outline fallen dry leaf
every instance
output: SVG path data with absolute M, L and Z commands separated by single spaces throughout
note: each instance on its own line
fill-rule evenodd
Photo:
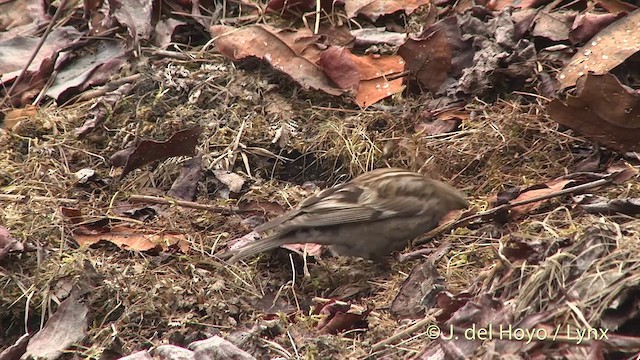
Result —
M 7 130 L 11 130 L 14 126 L 22 120 L 27 119 L 33 117 L 37 114 L 38 107 L 31 105 L 26 105 L 24 108 L 8 109 L 4 111 L 4 118 L 0 127 Z
M 548 104 L 547 108 L 550 116 L 554 121 L 571 128 L 584 136 L 618 151 L 640 151 L 640 94 L 633 90 L 621 84 L 613 74 L 595 75 L 590 73 L 578 81 L 575 96 L 568 96 L 565 102 L 555 99 Z
M 197 186 L 202 176 L 202 156 L 196 156 L 191 159 L 183 163 L 180 175 L 176 179 L 167 193 L 171 197 L 184 200 L 191 201 L 195 200 L 196 196 Z
M 113 110 L 123 98 L 127 96 L 134 86 L 132 84 L 126 83 L 104 95 L 97 101 L 93 104 L 87 113 L 86 118 L 82 126 L 79 127 L 74 130 L 75 135 L 79 137 L 83 137 L 92 131 L 106 120 L 111 114 Z
M 20 359 L 34 358 L 54 360 L 61 356 L 66 349 L 72 344 L 79 343 L 86 335 L 88 323 L 87 322 L 88 307 L 73 294 L 62 302 L 55 313 L 48 319 L 44 327 L 33 336 L 30 340 L 25 353 Z
M 606 10 L 610 13 L 616 14 L 623 13 L 629 13 L 637 9 L 639 7 L 628 2 L 617 0 L 595 0 L 594 3 L 600 6 Z
M 277 70 L 289 76 L 305 89 L 318 89 L 332 95 L 342 95 L 344 91 L 334 86 L 331 81 L 316 63 L 321 51 L 315 45 L 319 39 L 319 35 L 314 35 L 307 29 L 295 31 L 281 30 L 265 25 L 254 25 L 237 29 L 227 26 L 215 25 L 210 28 L 210 33 L 214 39 L 214 43 L 221 53 L 232 60 L 239 60 L 248 57 L 255 57 L 265 61 Z
M 410 15 L 417 9 L 422 6 L 427 5 L 432 1 L 429 0 L 344 0 L 345 7 L 345 11 L 348 17 L 352 18 L 358 15 L 362 15 L 370 20 L 375 21 L 381 16 L 385 15 L 392 14 L 398 11 L 404 11 L 405 15 Z
M 331 301 L 320 305 L 313 310 L 314 314 L 324 316 L 322 320 L 317 324 L 316 329 L 322 334 L 336 334 L 345 331 L 355 329 L 366 329 L 368 325 L 366 319 L 371 310 L 332 299 Z
M 173 246 L 177 246 L 179 250 L 186 254 L 189 251 L 190 247 L 185 235 L 181 234 L 152 230 L 136 229 L 122 225 L 112 226 L 107 232 L 91 230 L 85 227 L 81 227 L 76 229 L 73 234 L 75 240 L 81 246 L 90 246 L 96 244 L 101 241 L 107 241 L 112 243 L 125 250 L 136 251 L 146 251 L 157 250 L 166 251 Z
M 163 160 L 171 157 L 180 156 L 194 156 L 198 142 L 198 138 L 203 130 L 199 125 L 194 127 L 174 133 L 168 140 L 161 142 L 150 140 L 144 140 L 135 147 L 132 147 L 121 150 L 112 155 L 110 159 L 114 166 L 125 166 L 119 178 L 124 178 L 127 174 L 133 170 L 141 167 L 154 161 Z
M 590 39 L 607 26 L 618 19 L 622 17 L 622 13 L 615 14 L 607 13 L 597 13 L 587 12 L 577 16 L 574 21 L 569 34 L 569 40 L 575 44 L 584 42 Z
M 487 8 L 491 10 L 499 11 L 509 7 L 524 9 L 528 9 L 535 8 L 542 4 L 548 2 L 545 0 L 490 0 L 487 4 Z
M 425 309 L 430 309 L 434 307 L 436 302 L 436 296 L 441 292 L 447 288 L 444 279 L 439 274 L 437 270 L 438 264 L 442 258 L 448 253 L 451 248 L 451 244 L 445 242 L 423 262 L 414 267 L 409 275 L 402 284 L 390 307 L 390 311 L 393 316 L 397 318 L 416 318 L 424 316 Z
M 30 101 L 42 88 L 53 71 L 55 64 L 61 50 L 68 50 L 73 46 L 77 46 L 85 40 L 81 39 L 82 34 L 72 27 L 66 26 L 54 29 L 49 35 L 25 73 L 20 83 L 16 85 L 11 96 L 11 104 L 15 107 L 21 107 Z M 0 41 L 0 85 L 5 89 L 9 89 L 25 67 L 41 40 L 37 37 L 18 36 Z
M 73 96 L 94 86 L 104 84 L 109 81 L 112 75 L 121 69 L 125 63 L 128 56 L 126 46 L 118 41 L 108 40 L 104 40 L 97 43 L 95 50 L 76 59 L 57 67 L 58 72 L 51 86 L 46 90 L 46 95 L 55 99 L 59 103 L 65 102 Z
M 404 60 L 399 56 L 389 56 L 375 55 L 358 56 L 353 54 L 346 48 L 332 46 L 322 52 L 319 62 L 325 72 L 340 88 L 355 93 L 356 102 L 360 107 L 364 108 L 380 100 L 399 92 L 404 89 L 402 77 L 391 81 L 388 78 L 401 73 L 405 66 Z
M 462 39 L 456 17 L 450 17 L 440 21 L 426 29 L 417 37 L 411 37 L 398 49 L 398 53 L 406 62 L 407 68 L 417 79 L 423 85 L 434 94 L 449 76 L 455 76 L 465 67 L 469 65 L 469 54 L 473 52 L 469 44 Z
M 640 24 L 640 9 L 614 22 L 599 33 L 587 44 L 579 50 L 557 76 L 561 89 L 576 85 L 577 80 L 588 73 L 599 75 L 605 74 L 623 62 L 628 58 L 640 50 L 640 36 L 637 36 L 638 32 L 637 24 Z
M 556 192 L 562 190 L 569 184 L 573 183 L 574 180 L 561 179 L 559 180 L 554 180 L 544 184 L 535 186 L 524 190 L 514 199 L 509 202 L 514 203 L 531 199 Z M 518 218 L 533 211 L 541 206 L 544 201 L 540 201 L 514 207 L 510 209 L 510 214 L 512 218 Z M 498 198 L 500 198 L 502 194 L 498 194 Z
M 534 22 L 534 26 L 532 32 L 534 36 L 548 39 L 556 42 L 560 42 L 568 40 L 571 27 L 577 14 L 575 11 L 566 11 L 546 12 L 542 11 L 538 13 L 537 19 Z

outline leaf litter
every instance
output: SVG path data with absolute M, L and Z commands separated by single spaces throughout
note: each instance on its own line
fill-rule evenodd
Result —
M 585 92 L 555 87 L 555 72 L 572 64 L 565 50 L 585 51 L 588 35 L 572 34 L 575 6 L 520 4 L 521 8 L 537 8 L 533 16 L 512 9 L 494 13 L 480 6 L 438 4 L 440 23 L 427 8 L 404 3 L 405 23 L 395 14 L 365 14 L 350 20 L 365 28 L 374 25 L 365 18 L 379 17 L 387 27 L 413 33 L 405 40 L 386 43 L 372 54 L 359 43 L 340 40 L 350 62 L 319 65 L 320 54 L 335 45 L 300 24 L 319 19 L 323 26 L 343 26 L 341 8 L 324 7 L 325 14 L 299 15 L 293 7 L 276 16 L 257 5 L 227 8 L 211 14 L 213 43 L 208 45 L 200 9 L 170 2 L 174 12 L 193 15 L 188 46 L 167 46 L 169 38 L 179 39 L 184 25 L 165 26 L 157 39 L 166 50 L 139 48 L 154 35 L 152 7 L 111 9 L 88 2 L 90 32 L 119 40 L 124 49 L 140 51 L 145 60 L 123 70 L 107 56 L 100 77 L 79 77 L 52 92 L 48 80 L 73 61 L 51 64 L 51 56 L 20 77 L 28 62 L 24 55 L 12 76 L 2 79 L 6 105 L 39 104 L 0 133 L 1 222 L 7 239 L 0 262 L 3 348 L 23 349 L 23 333 L 42 333 L 72 299 L 70 287 L 79 287 L 90 318 L 88 331 L 58 344 L 77 354 L 119 357 L 135 353 L 147 357 L 171 342 L 169 353 L 202 354 L 212 348 L 224 349 L 224 356 L 347 358 L 383 357 L 443 358 L 443 354 L 469 357 L 561 355 L 583 358 L 589 350 L 602 357 L 616 351 L 630 356 L 638 351 L 637 310 L 639 222 L 633 218 L 639 190 L 635 171 L 607 178 L 602 170 L 623 159 L 627 168 L 638 166 L 637 158 L 614 150 L 631 151 L 624 141 L 625 132 L 605 131 L 605 140 L 581 124 L 558 124 L 546 96 L 565 106 Z M 233 240 L 243 237 L 261 222 L 299 203 L 316 189 L 342 182 L 368 169 L 390 165 L 424 171 L 465 190 L 473 204 L 472 221 L 440 233 L 406 260 L 382 266 L 359 260 L 325 258 L 317 248 L 307 259 L 281 249 L 233 267 L 218 260 Z M 472 327 L 509 326 L 550 332 L 562 325 L 557 341 L 458 340 L 430 339 L 429 324 L 436 324 L 444 336 Z M 618 58 L 618 68 L 605 67 L 620 85 L 615 94 L 633 99 L 633 58 L 630 52 Z M 620 18 L 592 23 L 589 34 L 636 18 L 631 4 L 603 0 L 600 5 Z M 402 84 L 386 97 L 358 99 L 364 79 Z M 587 111 L 600 116 L 589 126 L 601 129 L 609 98 L 593 91 Z M 530 203 L 510 208 L 518 216 L 498 219 L 493 195 L 509 189 L 526 189 L 507 193 L 507 204 Z M 256 40 L 242 32 L 280 41 L 278 46 L 260 45 L 235 60 L 238 42 Z M 605 146 L 597 165 L 584 166 L 584 151 L 596 148 L 591 139 Z M 109 157 L 135 144 L 145 144 L 124 157 L 122 173 L 112 167 Z M 600 197 L 595 211 L 575 200 L 577 188 Z M 380 60 L 400 55 L 408 68 L 388 71 Z M 600 337 L 577 344 L 573 330 L 594 329 Z M 86 248 L 78 235 L 84 231 L 93 240 L 114 240 L 121 248 L 103 243 Z M 368 66 L 380 67 L 380 77 L 363 76 Z M 350 78 L 324 73 L 343 66 Z M 559 29 L 547 27 L 548 18 L 564 19 Z M 32 243 L 39 252 L 24 252 L 14 246 Z M 106 86 L 90 95 L 82 90 L 101 83 Z M 593 88 L 612 82 L 592 76 Z M 301 63 L 310 72 L 299 72 L 289 66 Z M 77 174 L 89 170 L 92 176 L 81 182 Z M 98 55 L 102 39 L 90 44 Z M 121 79 L 108 80 L 110 74 L 122 74 Z M 146 247 L 132 240 L 151 240 Z M 56 107 L 55 99 L 71 102 Z M 535 94 L 542 86 L 551 92 Z M 254 24 L 260 18 L 270 25 Z

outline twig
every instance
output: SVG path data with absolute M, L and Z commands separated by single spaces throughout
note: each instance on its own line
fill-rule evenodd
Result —
M 436 324 L 436 317 L 442 313 L 442 309 L 438 309 L 425 316 L 424 318 L 413 325 L 393 335 L 392 336 L 377 343 L 372 346 L 371 351 L 373 353 L 380 351 L 384 349 L 389 345 L 394 343 L 397 341 L 412 335 L 415 332 L 422 328 L 428 324 Z
M 239 212 L 250 211 L 254 210 L 242 210 L 234 206 L 224 207 L 202 204 L 194 202 L 188 201 L 169 198 L 141 195 L 132 195 L 128 198 L 130 202 L 136 202 L 134 203 L 142 202 L 165 205 L 178 205 L 178 206 L 191 208 L 209 211 L 223 214 L 228 215 L 234 214 Z
M 99 88 L 87 91 L 86 91 L 79 96 L 77 100 L 79 102 L 88 100 L 102 96 L 109 92 L 114 90 L 123 85 L 129 83 L 133 83 L 141 78 L 141 74 L 135 74 L 133 75 L 114 80 Z
M 318 34 L 319 30 L 321 9 L 321 0 L 316 0 L 316 5 L 315 10 L 316 14 L 315 15 L 315 21 L 313 34 Z
M 63 198 L 59 198 L 43 196 L 14 195 L 6 194 L 0 194 L 0 201 L 21 202 L 33 201 L 40 202 L 57 202 L 63 204 L 77 204 L 80 202 L 75 199 Z

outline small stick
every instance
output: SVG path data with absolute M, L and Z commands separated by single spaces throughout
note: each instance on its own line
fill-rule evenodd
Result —
M 430 314 L 426 315 L 423 319 L 386 339 L 383 340 L 377 343 L 372 346 L 371 351 L 373 353 L 380 351 L 386 348 L 389 344 L 393 344 L 397 341 L 410 336 L 415 332 L 427 325 L 431 323 L 433 324 L 437 323 L 435 317 L 442 313 L 442 309 L 438 309 Z
M 238 208 L 234 206 L 223 207 L 212 205 L 200 204 L 200 203 L 176 199 L 142 195 L 132 195 L 128 198 L 130 202 L 136 202 L 134 203 L 143 202 L 165 205 L 178 205 L 178 206 L 191 208 L 209 211 L 229 215 L 245 211 Z M 248 211 L 254 211 L 252 210 L 245 210 Z
M 80 202 L 75 199 L 63 198 L 59 198 L 43 196 L 14 195 L 8 194 L 0 194 L 0 201 L 15 202 L 24 202 L 28 201 L 45 202 L 50 202 L 52 201 L 70 205 L 78 204 Z

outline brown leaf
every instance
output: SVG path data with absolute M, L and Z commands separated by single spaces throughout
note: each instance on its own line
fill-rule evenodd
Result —
M 558 11 L 550 13 L 541 11 L 539 12 L 533 28 L 532 33 L 535 36 L 549 39 L 553 41 L 564 41 L 569 39 L 569 33 L 571 29 L 571 25 L 575 18 L 577 13 L 574 11 Z
M 73 236 L 77 243 L 81 246 L 90 246 L 96 244 L 101 241 L 107 241 L 112 243 L 125 250 L 136 251 L 141 251 L 160 250 L 165 251 L 172 246 L 177 246 L 182 253 L 187 253 L 190 247 L 184 234 L 171 233 L 162 231 L 135 229 L 123 225 L 111 227 L 110 231 L 106 232 L 97 232 L 84 227 L 81 227 L 75 230 Z
M 36 116 L 38 109 L 35 105 L 27 105 L 23 108 L 19 109 L 8 109 L 3 112 L 4 117 L 1 124 L 0 123 L 0 128 L 10 130 L 17 124 L 22 120 L 30 118 Z
M 345 0 L 345 11 L 348 17 L 352 18 L 360 14 L 375 22 L 380 16 L 391 14 L 401 10 L 407 15 L 412 14 L 417 8 L 430 3 L 430 0 Z
M 133 85 L 129 83 L 122 85 L 115 89 L 105 94 L 96 101 L 87 112 L 85 121 L 82 126 L 79 127 L 74 130 L 75 135 L 79 137 L 83 137 L 92 131 L 101 124 L 102 124 L 104 120 L 108 118 L 121 100 L 133 89 Z
M 564 179 L 560 180 L 555 180 L 545 184 L 543 188 L 537 188 L 530 190 L 525 190 L 515 199 L 511 202 L 518 202 L 527 200 L 541 196 L 554 193 L 563 189 L 569 184 L 575 182 L 572 180 L 567 180 Z M 513 218 L 518 218 L 533 211 L 542 205 L 543 201 L 539 201 L 523 205 L 522 205 L 511 208 L 510 213 Z
M 602 156 L 598 147 L 596 149 L 577 163 L 574 168 L 574 172 L 594 172 L 600 170 L 600 164 Z
M 618 151 L 636 151 L 640 150 L 640 94 L 622 85 L 613 74 L 595 75 L 590 73 L 578 81 L 575 96 L 569 96 L 565 102 L 555 99 L 549 103 L 547 108 L 552 120 L 575 130 L 584 136 Z
M 514 235 L 509 238 L 505 241 L 500 253 L 513 263 L 525 261 L 526 260 L 527 264 L 538 264 L 543 257 L 549 244 L 548 242 L 542 242 L 537 239 L 533 239 L 525 238 Z
M 295 32 L 281 30 L 265 25 L 254 25 L 237 29 L 220 25 L 214 25 L 210 29 L 215 45 L 222 54 L 233 60 L 239 60 L 248 57 L 255 57 L 267 62 L 277 70 L 286 74 L 306 89 L 318 89 L 332 95 L 342 95 L 344 91 L 334 86 L 331 81 L 316 63 L 321 51 L 315 45 L 319 39 L 319 35 L 314 35 L 306 29 Z
M 398 53 L 406 62 L 408 70 L 416 76 L 417 80 L 431 92 L 436 92 L 448 77 L 456 75 L 467 65 L 465 60 L 472 51 L 470 44 L 462 40 L 456 17 L 448 17 L 427 28 L 419 37 L 411 37 L 398 49 Z
M 614 14 L 623 13 L 629 13 L 637 9 L 638 7 L 628 2 L 617 0 L 595 0 L 594 3 L 600 6 L 609 12 Z
M 50 33 L 22 78 L 21 82 L 15 86 L 10 103 L 15 107 L 21 107 L 32 100 L 46 83 L 54 68 L 61 49 L 69 50 L 75 44 L 80 44 L 81 33 L 69 26 L 55 29 Z M 12 38 L 0 41 L 0 86 L 9 89 L 20 74 L 37 47 L 41 40 L 36 37 L 17 36 Z
M 87 331 L 87 319 L 88 309 L 86 305 L 78 299 L 78 296 L 73 294 L 61 303 L 57 310 L 47 321 L 43 329 L 37 332 L 30 340 L 25 353 L 22 358 L 32 357 L 53 360 L 57 359 L 69 346 L 76 343 L 80 343 L 85 336 Z
M 442 333 L 448 332 L 452 327 L 456 329 L 453 334 L 447 334 L 445 336 L 458 335 L 450 338 L 439 337 L 437 342 L 433 343 L 431 346 L 439 347 L 443 354 L 445 359 L 462 359 L 471 358 L 484 341 L 476 337 L 465 337 L 463 332 L 474 327 L 477 329 L 488 329 L 490 324 L 493 328 L 499 328 L 500 325 L 512 324 L 511 311 L 509 306 L 504 306 L 502 301 L 494 298 L 489 294 L 480 294 L 477 298 L 472 301 L 468 301 L 454 313 L 451 317 L 445 324 L 444 328 L 447 330 Z M 429 346 L 424 349 L 425 352 L 429 350 Z
M 335 334 L 352 329 L 363 328 L 367 328 L 368 325 L 366 319 L 371 310 L 352 305 L 334 300 L 333 300 L 322 305 L 321 307 L 314 309 L 314 313 L 322 315 L 325 317 L 317 324 L 316 329 L 322 334 Z
M 154 161 L 161 160 L 177 156 L 194 156 L 197 143 L 202 130 L 200 126 L 176 132 L 167 141 L 161 142 L 150 140 L 144 140 L 134 148 L 123 149 L 112 155 L 111 162 L 116 166 L 121 166 L 125 162 L 124 168 L 120 178 L 123 178 L 131 171 Z
M 575 44 L 584 42 L 590 39 L 604 28 L 624 15 L 623 13 L 614 14 L 608 13 L 594 13 L 589 12 L 578 15 L 575 19 L 570 31 L 569 36 L 570 41 Z
M 619 214 L 623 214 L 633 216 L 640 214 L 640 198 L 628 198 L 626 199 L 616 199 L 597 202 L 580 202 L 580 207 L 584 209 L 587 213 L 608 215 Z
M 625 162 L 618 162 L 613 164 L 607 169 L 607 173 L 611 174 L 612 178 L 612 182 L 615 184 L 621 184 L 625 182 L 638 175 L 639 171 L 638 168 L 631 166 Z
M 202 176 L 202 156 L 197 156 L 183 163 L 181 172 L 177 179 L 175 180 L 167 194 L 168 195 L 175 198 L 189 201 L 193 201 L 196 196 L 197 186 Z
M 402 79 L 388 80 L 389 77 L 402 72 L 405 65 L 404 60 L 398 56 L 382 56 L 378 55 L 356 56 L 347 49 L 339 47 L 331 47 L 321 53 L 319 63 L 325 72 L 340 88 L 355 93 L 356 103 L 363 108 L 403 90 Z
M 640 22 L 640 9 L 616 21 L 597 34 L 596 38 L 580 49 L 573 57 L 565 68 L 558 74 L 558 78 L 561 89 L 574 86 L 579 78 L 591 72 L 595 75 L 600 75 L 605 74 L 626 60 L 627 58 L 640 51 L 640 36 L 637 36 L 637 26 Z
M 47 5 L 38 0 L 24 0 L 22 1 L 4 1 L 0 2 L 0 39 L 6 39 L 19 34 L 26 36 L 33 35 L 38 29 L 38 22 L 45 22 L 49 20 L 45 7 Z
M 19 360 L 21 356 L 25 353 L 27 346 L 29 342 L 30 336 L 29 334 L 25 334 L 19 338 L 13 345 L 9 346 L 3 350 L 0 354 L 0 360 Z
M 487 7 L 488 9 L 498 11 L 505 9 L 506 7 L 510 7 L 524 9 L 528 9 L 535 8 L 542 4 L 550 2 L 547 0 L 489 0 Z
M 16 239 L 12 237 L 8 229 L 3 226 L 0 226 L 0 259 L 4 258 L 8 254 L 13 251 L 16 252 L 20 252 L 24 251 L 24 245 Z

